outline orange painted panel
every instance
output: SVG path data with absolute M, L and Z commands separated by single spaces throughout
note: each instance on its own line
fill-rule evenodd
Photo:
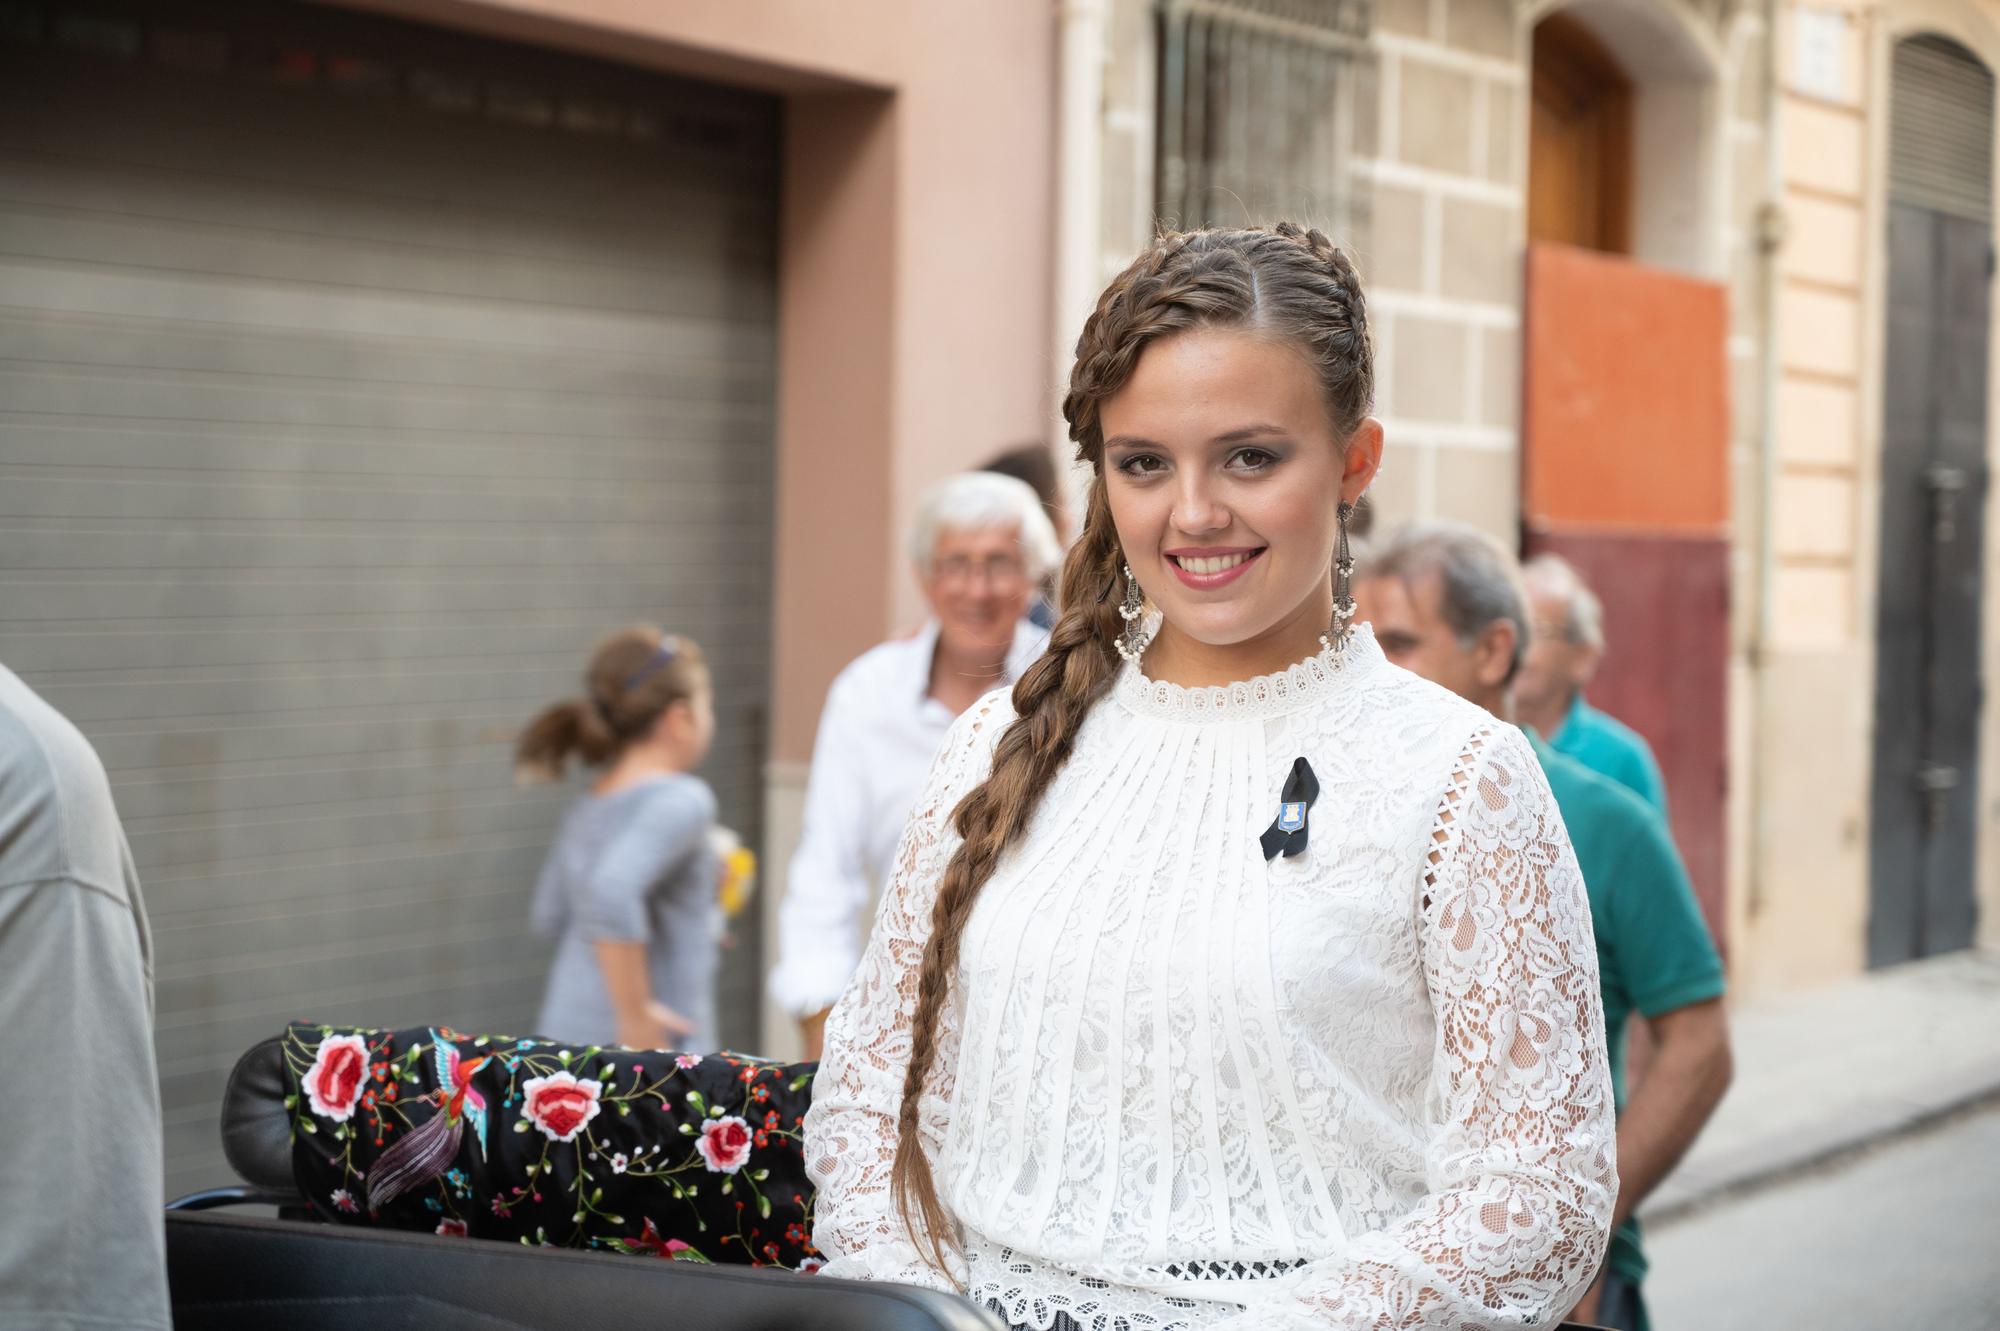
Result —
M 1637 264 L 1623 257 L 1538 243 L 1529 248 L 1526 288 L 1523 417 L 1523 516 L 1530 529 L 1564 528 L 1637 533 L 1717 535 L 1726 533 L 1729 512 L 1728 439 L 1727 293 L 1722 286 Z

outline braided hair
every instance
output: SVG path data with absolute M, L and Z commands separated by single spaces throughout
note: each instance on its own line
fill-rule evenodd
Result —
M 1060 571 L 1060 614 L 1043 655 L 1023 674 L 1010 695 L 1016 716 L 996 742 L 990 773 L 954 809 L 951 820 L 962 841 L 941 875 L 917 980 L 910 1053 L 899 1110 L 892 1188 L 907 1228 L 927 1258 L 943 1269 L 950 1229 L 919 1134 L 919 1101 L 936 1056 L 938 1030 L 971 908 L 1002 855 L 1024 829 L 1070 753 L 1089 710 L 1107 691 L 1119 670 L 1114 641 L 1123 624 L 1110 595 L 1123 562 L 1103 476 L 1102 403 L 1125 385 L 1149 344 L 1194 328 L 1240 328 L 1287 341 L 1306 353 L 1316 371 L 1337 436 L 1346 440 L 1365 418 L 1373 397 L 1372 361 L 1363 296 L 1352 261 L 1317 230 L 1283 222 L 1271 228 L 1164 233 L 1105 289 L 1081 333 L 1063 411 L 1079 459 L 1092 467 L 1083 526 Z

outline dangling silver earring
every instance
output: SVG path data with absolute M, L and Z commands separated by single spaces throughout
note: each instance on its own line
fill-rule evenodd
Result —
M 1141 623 L 1144 613 L 1144 595 L 1128 565 L 1122 565 L 1122 571 L 1126 586 L 1125 594 L 1117 612 L 1127 625 L 1115 642 L 1116 649 L 1121 657 L 1136 667 L 1150 643 L 1150 635 L 1144 632 Z
M 1334 569 L 1333 616 L 1329 632 L 1321 635 L 1321 647 L 1338 653 L 1347 645 L 1351 621 L 1356 611 L 1351 589 L 1354 568 L 1349 539 L 1349 524 L 1353 511 L 1353 505 L 1344 501 L 1337 506 L 1338 534 Z

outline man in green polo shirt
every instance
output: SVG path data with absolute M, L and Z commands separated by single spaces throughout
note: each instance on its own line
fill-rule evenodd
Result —
M 1624 1331 L 1649 1331 L 1640 1287 L 1647 1268 L 1634 1210 L 1691 1144 L 1729 1084 L 1731 1062 L 1723 1006 L 1724 972 L 1662 817 L 1634 793 L 1554 750 L 1528 731 L 1567 827 L 1590 901 L 1600 970 L 1613 1089 L 1620 1113 L 1617 1143 L 1619 1182 L 1613 1237 L 1604 1272 L 1571 1317 Z M 1503 720 L 1513 720 L 1509 693 L 1529 636 L 1526 600 L 1515 561 L 1496 541 L 1470 528 L 1441 524 L 1404 531 L 1363 562 L 1354 595 L 1387 659 L 1475 701 Z M 1657 1048 L 1645 1078 L 1629 1098 L 1625 1077 L 1625 1027 L 1634 1012 L 1647 1023 Z
M 1514 690 L 1515 720 L 1545 737 L 1549 747 L 1634 791 L 1666 817 L 1667 799 L 1663 776 L 1650 746 L 1636 731 L 1586 702 L 1583 691 L 1595 674 L 1604 651 L 1601 603 L 1573 567 L 1559 556 L 1547 552 L 1528 561 L 1522 571 L 1534 631 Z

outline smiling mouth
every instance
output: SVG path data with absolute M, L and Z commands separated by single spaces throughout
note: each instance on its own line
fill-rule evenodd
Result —
M 1170 555 L 1166 556 L 1177 567 L 1187 572 L 1198 575 L 1212 575 L 1222 573 L 1238 567 L 1263 553 L 1262 548 L 1225 555 L 1204 557 L 1185 557 Z

